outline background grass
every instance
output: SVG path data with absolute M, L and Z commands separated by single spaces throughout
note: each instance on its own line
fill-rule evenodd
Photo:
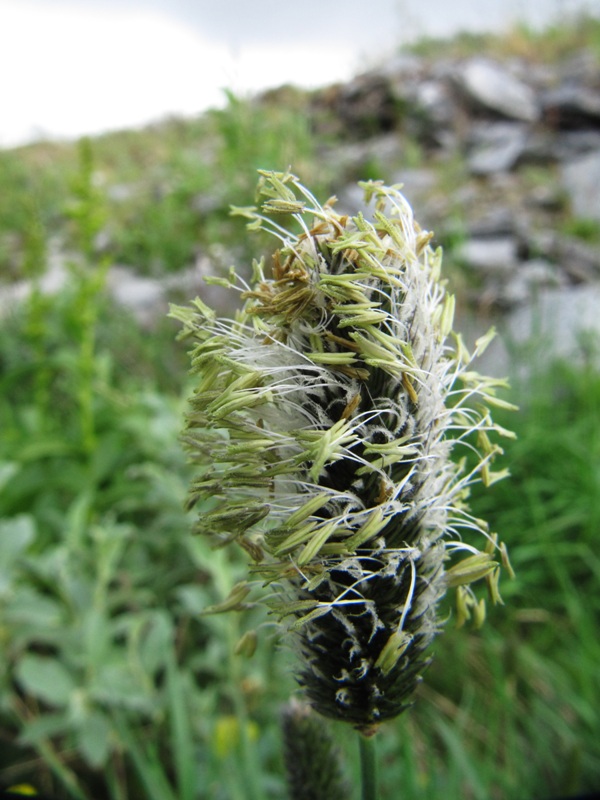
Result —
M 204 607 L 222 600 L 245 573 L 245 564 L 191 536 L 184 501 L 190 476 L 178 439 L 188 387 L 186 354 L 168 320 L 145 332 L 106 298 L 106 265 L 117 260 L 156 276 L 187 266 L 199 251 L 222 246 L 246 264 L 252 255 L 241 223 L 228 217 L 228 203 L 252 203 L 256 167 L 281 168 L 290 163 L 322 198 L 331 192 L 336 179 L 318 159 L 304 95 L 287 90 L 273 103 L 251 104 L 230 95 L 226 109 L 189 122 L 174 121 L 142 131 L 123 132 L 74 145 L 45 144 L 0 153 L 0 260 L 3 278 L 34 280 L 33 292 L 0 323 L 0 763 L 0 786 L 28 780 L 59 798 L 130 800 L 264 800 L 285 796 L 278 721 L 281 706 L 295 690 L 292 659 L 259 606 L 238 615 L 201 616 Z M 414 709 L 383 728 L 378 741 L 382 798 L 413 800 L 440 798 L 553 798 L 600 786 L 599 676 L 600 560 L 596 544 L 600 520 L 600 378 L 582 352 L 581 366 L 544 364 L 533 380 L 511 390 L 523 410 L 502 422 L 520 437 L 506 451 L 513 478 L 473 497 L 475 514 L 486 517 L 508 545 L 517 577 L 502 588 L 506 606 L 491 609 L 489 623 L 480 632 L 454 630 L 452 610 Z M 59 295 L 45 296 L 35 286 L 57 241 L 68 256 L 69 283 Z M 331 726 L 345 754 L 345 772 L 358 787 L 354 732 Z M 548 33 L 542 43 L 556 55 L 582 43 L 583 29 Z M 259 630 L 258 649 L 251 660 L 233 654 L 238 640 L 249 629 Z M 522 30 L 496 48 L 533 47 L 531 33 Z M 598 25 L 588 26 L 588 45 L 598 41 Z

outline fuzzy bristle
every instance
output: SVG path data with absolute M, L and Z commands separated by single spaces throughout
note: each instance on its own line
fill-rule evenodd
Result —
M 213 509 L 200 515 L 196 529 L 219 542 L 237 541 L 252 557 L 252 575 L 270 585 L 269 603 L 295 639 L 301 663 L 298 679 L 313 707 L 326 716 L 347 721 L 364 731 L 407 708 L 429 659 L 427 649 L 439 628 L 436 606 L 449 585 L 459 586 L 466 615 L 476 605 L 469 583 L 485 578 L 495 599 L 501 549 L 482 521 L 470 516 L 466 502 L 469 485 L 478 479 L 490 484 L 504 473 L 491 473 L 490 463 L 500 449 L 489 437 L 496 429 L 489 410 L 502 383 L 477 375 L 461 338 L 452 332 L 454 304 L 441 279 L 441 252 L 430 249 L 430 235 L 418 228 L 409 205 L 397 189 L 372 182 L 363 184 L 367 200 L 374 203 L 372 218 L 339 216 L 330 205 L 321 206 L 293 174 L 264 172 L 261 176 L 262 209 L 238 210 L 251 219 L 251 227 L 268 229 L 282 241 L 268 276 L 264 263 L 255 263 L 252 287 L 232 275 L 232 288 L 241 288 L 245 305 L 235 320 L 220 320 L 199 300 L 192 309 L 173 309 L 196 344 L 191 358 L 200 380 L 190 403 L 185 441 L 200 471 L 190 491 L 190 504 L 211 498 Z M 453 448 L 466 445 L 472 456 L 469 467 L 451 457 Z M 291 214 L 298 224 L 295 234 L 272 219 Z M 471 533 L 483 537 L 482 551 L 470 542 Z

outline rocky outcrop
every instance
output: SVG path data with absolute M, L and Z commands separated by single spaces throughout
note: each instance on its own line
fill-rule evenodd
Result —
M 338 132 L 347 143 L 324 151 L 323 155 L 341 174 L 351 166 L 352 180 L 364 168 L 381 170 L 381 177 L 402 184 L 419 220 L 433 230 L 445 250 L 445 264 L 461 289 L 463 313 L 470 313 L 475 335 L 492 319 L 505 329 L 507 342 L 514 335 L 520 340 L 538 319 L 538 332 L 548 329 L 548 353 L 565 354 L 565 343 L 576 349 L 580 327 L 600 331 L 600 66 L 594 57 L 584 53 L 564 63 L 551 65 L 512 60 L 501 63 L 480 56 L 461 60 L 402 58 L 341 88 L 315 94 L 314 107 L 338 119 Z M 367 97 L 371 136 L 364 142 L 363 129 L 353 127 L 353 120 L 361 118 L 360 103 Z M 342 209 L 350 210 L 359 199 L 352 184 L 338 192 Z M 382 98 L 381 125 L 377 124 L 376 98 Z M 507 357 L 498 355 L 498 371 Z M 583 307 L 586 313 L 564 311 Z M 368 86 L 377 87 L 369 96 Z

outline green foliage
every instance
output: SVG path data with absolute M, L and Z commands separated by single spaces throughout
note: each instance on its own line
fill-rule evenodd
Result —
M 98 341 L 111 341 L 97 330 L 110 312 L 102 290 L 104 266 L 94 261 L 93 244 L 102 203 L 91 186 L 92 155 L 85 142 L 73 197 L 73 234 L 79 243 L 80 258 L 71 265 L 70 287 L 54 299 L 34 291 L 25 306 L 2 326 L 0 334 L 0 416 L 4 422 L 0 450 L 0 656 L 4 668 L 0 674 L 0 785 L 28 779 L 59 796 L 83 798 L 112 797 L 195 798 L 208 742 L 221 711 L 246 702 L 239 684 L 226 689 L 222 666 L 233 656 L 235 630 L 221 641 L 197 613 L 218 599 L 217 591 L 232 580 L 231 567 L 191 538 L 183 504 L 189 476 L 178 442 L 181 415 L 180 380 L 169 393 L 159 393 L 152 382 L 121 365 L 111 352 L 99 349 Z M 134 323 L 121 319 L 121 332 Z
M 596 219 L 576 217 L 570 217 L 563 223 L 562 228 L 565 234 L 573 236 L 593 245 L 600 243 L 600 223 Z
M 47 148 L 40 146 L 11 151 L 0 151 L 0 185 L 2 189 L 0 196 L 0 276 L 13 278 L 32 276 L 42 260 L 40 251 L 59 219 L 61 203 L 66 191 L 63 151 L 60 147 Z
M 193 797 L 192 788 L 201 785 L 199 747 L 206 748 L 221 707 L 232 707 L 222 668 L 233 651 L 232 638 L 218 639 L 198 617 L 198 612 L 218 598 L 215 587 L 231 582 L 230 568 L 189 536 L 189 522 L 182 509 L 187 480 L 186 467 L 177 443 L 181 410 L 179 398 L 160 394 L 132 381 L 107 381 L 108 366 L 99 357 L 94 375 L 95 438 L 92 449 L 83 445 L 76 399 L 78 357 L 63 340 L 58 364 L 50 373 L 51 384 L 60 384 L 65 402 L 43 410 L 26 401 L 27 387 L 36 377 L 21 370 L 19 382 L 11 384 L 10 370 L 3 387 L 3 419 L 10 420 L 0 451 L 2 490 L 0 497 L 0 647 L 4 669 L 0 684 L 0 732 L 13 745 L 0 760 L 0 781 L 44 775 L 48 769 L 76 797 L 96 797 L 101 790 L 119 798 L 139 785 L 154 787 L 146 797 Z M 27 769 L 34 752 L 44 760 L 32 776 Z M 123 765 L 120 773 L 110 774 L 115 760 Z
M 197 253 L 216 241 L 243 244 L 239 226 L 232 226 L 229 217 L 229 204 L 247 205 L 253 202 L 255 169 L 293 163 L 310 177 L 323 176 L 316 167 L 306 102 L 298 96 L 293 104 L 241 99 L 227 91 L 227 106 L 187 123 L 172 121 L 141 131 L 106 135 L 95 140 L 93 158 L 88 144 L 60 146 L 42 145 L 0 153 L 0 184 L 4 187 L 0 203 L 0 270 L 16 278 L 29 274 L 30 250 L 51 231 L 78 252 L 96 256 L 100 247 L 115 262 L 132 266 L 141 272 L 157 275 L 191 266 Z M 82 203 L 81 191 L 99 195 L 99 187 L 111 185 L 112 189 L 95 208 L 100 213 L 89 229 L 73 227 L 73 191 Z M 72 183 L 82 180 L 81 159 L 88 162 L 87 188 Z M 80 229 L 85 241 L 75 242 L 72 235 Z
M 170 271 L 176 271 L 188 266 L 192 263 L 202 237 L 202 212 L 196 206 L 196 199 L 206 192 L 211 182 L 210 171 L 200 158 L 176 153 L 167 163 L 151 171 L 148 179 L 130 188 L 125 187 L 125 199 L 114 203 L 119 209 L 113 217 L 110 249 L 117 261 L 133 265 L 141 271 L 157 275 Z
M 250 662 L 232 654 L 243 632 L 264 622 L 251 608 L 241 622 L 236 615 L 199 616 L 205 607 L 221 602 L 245 569 L 189 535 L 189 520 L 182 509 L 190 475 L 177 441 L 182 408 L 184 357 L 171 343 L 172 331 L 145 336 L 105 301 L 95 254 L 90 262 L 81 257 L 67 290 L 53 299 L 34 292 L 26 305 L 0 328 L 0 560 L 0 753 L 0 785 L 28 779 L 59 797 L 160 798 L 258 800 L 283 796 L 283 776 L 277 720 L 279 704 L 293 689 L 284 653 L 276 652 L 261 626 L 257 653 Z M 377 742 L 381 798 L 395 798 L 400 784 L 407 800 L 441 797 L 497 798 L 575 792 L 592 788 L 600 780 L 600 739 L 596 714 L 600 567 L 595 540 L 600 520 L 600 378 L 591 368 L 559 367 L 514 392 L 524 411 L 507 421 L 520 435 L 511 447 L 513 479 L 472 498 L 475 514 L 488 517 L 508 544 L 518 578 L 503 589 L 507 605 L 482 632 L 454 636 L 450 618 L 414 710 L 382 729 Z M 346 766 L 355 786 L 359 786 L 354 738 L 335 725 L 332 735 L 347 754 Z M 85 403 L 90 396 L 94 436 L 84 436 Z M 93 332 L 90 361 L 82 360 L 81 342 Z M 83 158 L 79 186 L 88 186 L 89 163 Z M 79 213 L 77 226 L 93 216 L 98 200 L 92 199 L 89 214 Z M 85 312 L 87 296 L 95 312 Z
M 292 161 L 304 166 L 313 154 L 305 110 L 289 104 L 271 103 L 252 104 L 243 100 L 230 91 L 226 91 L 227 103 L 225 108 L 213 113 L 221 144 L 218 153 L 219 164 L 227 186 L 233 186 L 242 191 L 248 200 L 254 199 L 256 169 L 274 169 L 278 166 Z M 241 198 L 238 205 L 245 205 L 245 200 Z M 242 164 L 250 169 L 240 169 Z

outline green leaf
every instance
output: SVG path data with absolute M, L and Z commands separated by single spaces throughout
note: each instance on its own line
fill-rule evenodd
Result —
M 8 593 L 15 577 L 14 563 L 34 539 L 36 534 L 35 521 L 31 516 L 23 514 L 11 519 L 5 520 L 0 520 L 0 597 Z
M 112 706 L 126 708 L 143 712 L 149 712 L 153 710 L 155 705 L 155 699 L 149 692 L 145 692 L 136 676 L 123 664 L 117 661 L 112 663 L 98 665 L 98 670 L 89 688 L 90 696 L 99 702 Z
M 129 755 L 144 786 L 148 800 L 178 800 L 172 788 L 168 777 L 162 767 L 160 759 L 156 751 L 156 746 L 149 742 L 140 741 L 139 735 L 128 723 L 125 715 L 117 712 L 114 716 L 114 722 L 124 749 Z
M 48 713 L 29 721 L 24 722 L 19 741 L 24 744 L 29 744 L 36 745 L 41 741 L 68 732 L 72 727 L 72 721 L 67 713 L 60 712 L 58 713 Z
M 110 645 L 110 635 L 109 620 L 103 609 L 91 608 L 82 616 L 82 644 L 84 647 L 86 662 L 92 670 L 96 664 L 102 663 L 107 659 Z
M 173 633 L 173 627 L 171 619 L 167 613 L 163 612 L 156 612 L 152 617 L 150 624 L 146 633 L 140 644 L 140 656 L 144 668 L 150 675 L 154 675 L 158 669 L 164 665 L 170 650 Z
M 186 584 L 177 588 L 176 593 L 177 598 L 181 603 L 185 611 L 193 616 L 204 613 L 209 603 L 207 591 L 204 587 L 192 584 Z
M 0 566 L 10 566 L 14 561 L 29 545 L 34 540 L 36 533 L 35 519 L 31 516 L 26 514 L 22 514 L 12 518 L 0 520 Z
M 0 463 L 0 491 L 2 491 L 15 474 L 19 471 L 19 464 L 12 462 L 4 461 Z
M 82 491 L 75 499 L 69 508 L 66 515 L 65 524 L 64 540 L 68 545 L 70 549 L 76 549 L 81 547 L 88 526 L 93 499 L 92 491 Z
M 23 445 L 19 453 L 20 458 L 22 462 L 36 462 L 43 458 L 56 457 L 61 457 L 75 455 L 77 451 L 76 447 L 62 438 L 53 438 L 49 436 L 46 438 L 41 438 L 29 441 Z
M 53 658 L 30 654 L 24 656 L 17 666 L 16 671 L 17 679 L 25 691 L 52 706 L 65 706 L 69 701 L 71 694 L 76 689 L 76 684 L 70 672 L 60 662 Z
M 12 594 L 3 611 L 3 624 L 15 628 L 15 635 L 25 634 L 25 629 L 29 629 L 28 634 L 34 636 L 36 631 L 46 634 L 46 638 L 59 628 L 63 620 L 63 613 L 59 604 L 54 600 L 27 586 L 17 587 Z
M 167 668 L 167 692 L 169 704 L 172 751 L 174 753 L 177 781 L 178 794 L 181 800 L 193 800 L 196 795 L 196 789 L 194 752 L 191 713 L 188 699 L 191 688 L 188 674 L 181 671 L 177 665 L 173 648 L 168 649 Z
M 110 722 L 104 714 L 94 711 L 83 719 L 81 725 L 78 735 L 78 739 L 79 747 L 87 763 L 93 768 L 97 769 L 103 766 L 106 762 L 110 751 L 111 741 L 111 726 Z

